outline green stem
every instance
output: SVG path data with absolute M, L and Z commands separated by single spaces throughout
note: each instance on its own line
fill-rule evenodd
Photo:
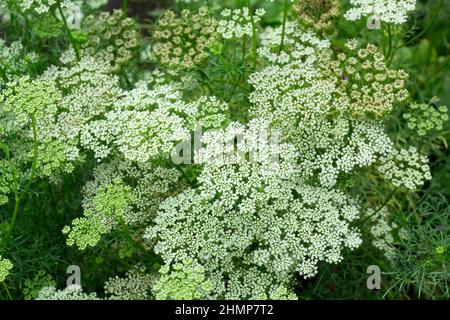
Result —
M 68 26 L 67 21 L 67 20 L 61 7 L 61 4 L 58 0 L 57 7 L 63 21 L 64 28 L 68 35 L 70 41 L 75 51 L 76 57 L 79 62 L 80 60 L 80 54 L 79 49 L 76 44 L 75 40 L 71 31 Z
M 391 55 L 393 50 L 392 41 L 392 35 L 391 26 L 388 22 L 388 50 L 386 55 L 387 65 L 388 66 L 389 66 L 391 61 L 392 61 Z
M 33 138 L 33 157 L 32 170 L 27 184 L 24 190 L 25 194 L 29 189 L 36 175 L 37 168 L 38 152 L 38 143 L 37 130 L 37 126 L 36 121 L 34 116 L 32 116 L 32 120 Z
M 253 66 L 256 70 L 257 60 L 257 35 L 255 21 L 253 13 L 253 11 L 250 0 L 247 0 L 247 5 L 249 12 L 252 27 L 252 31 L 253 51 Z
M 127 16 L 128 10 L 128 0 L 123 0 L 122 3 L 122 10 L 125 16 L 126 14 Z
M 284 7 L 283 19 L 282 24 L 282 30 L 281 41 L 279 49 L 279 54 L 283 50 L 285 38 L 286 25 L 288 12 L 289 6 L 289 0 L 285 0 Z
M 35 178 L 37 169 L 38 151 L 37 128 L 36 121 L 34 116 L 32 116 L 33 142 L 33 160 L 31 172 L 27 183 L 25 188 L 21 194 L 19 194 L 18 189 L 18 184 L 14 174 L 15 170 L 13 168 L 13 182 L 16 186 L 15 195 L 15 205 L 11 222 L 8 235 L 10 236 L 12 234 L 16 221 L 20 207 L 21 201 L 30 188 L 31 184 Z
M 7 82 L 8 84 L 9 80 L 7 76 L 6 73 L 2 67 L 0 67 L 0 74 L 6 84 Z
M 6 292 L 10 300 L 14 300 L 8 288 L 4 282 L 3 281 L 3 285 Z

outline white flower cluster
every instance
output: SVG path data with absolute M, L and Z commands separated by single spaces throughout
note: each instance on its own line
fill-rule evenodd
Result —
M 94 179 L 87 182 L 83 189 L 83 202 L 84 216 L 74 220 L 71 227 L 66 226 L 63 231 L 68 237 L 67 244 L 75 245 L 81 250 L 96 246 L 103 236 L 124 225 L 136 227 L 144 226 L 152 221 L 159 205 L 166 196 L 179 189 L 183 188 L 180 178 L 181 174 L 175 169 L 169 169 L 148 163 L 135 163 L 116 157 L 112 161 L 98 165 L 94 170 Z M 123 179 L 134 181 L 131 188 L 122 184 Z
M 267 164 L 246 162 L 219 166 L 214 164 L 206 164 L 198 179 L 199 185 L 196 189 L 190 189 L 162 203 L 154 224 L 148 228 L 145 237 L 149 239 L 156 239 L 155 252 L 161 255 L 167 264 L 191 258 L 197 259 L 205 268 L 212 280 L 215 293 L 222 297 L 246 299 L 253 297 L 256 292 L 270 296 L 270 292 L 281 286 L 288 286 L 292 271 L 309 278 L 317 273 L 317 264 L 321 261 L 336 263 L 342 260 L 341 250 L 346 247 L 351 249 L 358 247 L 361 241 L 358 233 L 350 224 L 358 218 L 359 210 L 355 202 L 341 192 L 309 186 L 299 181 L 299 169 L 292 160 L 296 153 L 287 145 L 282 145 L 278 170 L 267 170 Z M 262 281 L 253 281 L 255 274 L 251 272 L 243 274 L 243 266 L 247 269 L 259 269 L 273 280 L 260 290 L 254 291 L 254 287 L 260 285 Z
M 151 289 L 157 279 L 156 273 L 146 273 L 145 267 L 137 266 L 136 267 L 128 271 L 123 278 L 116 276 L 108 280 L 104 285 L 105 294 L 107 295 L 109 300 L 149 300 Z
M 37 300 L 102 300 L 94 293 L 88 294 L 83 292 L 82 287 L 77 285 L 72 285 L 60 290 L 53 286 L 45 287 L 41 289 L 36 299 Z
M 251 17 L 249 13 L 249 9 L 245 7 L 244 8 L 234 9 L 236 10 L 227 9 L 223 10 L 221 14 L 223 19 L 219 21 L 217 28 L 217 32 L 225 39 L 239 39 L 245 36 L 252 36 L 253 31 L 252 26 Z M 265 13 L 264 9 L 259 8 L 255 12 L 253 18 L 254 23 L 258 23 L 261 19 L 261 18 Z
M 415 10 L 416 4 L 416 0 L 349 0 L 352 7 L 343 15 L 347 20 L 352 21 L 358 20 L 364 17 L 374 17 L 379 20 L 387 23 L 398 24 L 402 24 L 406 22 L 408 17 L 408 12 Z
M 48 12 L 54 8 L 57 4 L 59 0 L 15 0 L 15 1 L 22 11 L 27 12 L 34 12 L 38 14 L 44 14 Z M 69 0 L 61 0 L 61 8 L 66 9 L 73 7 L 73 2 Z
M 399 187 L 404 187 L 411 190 L 415 190 L 422 186 L 426 181 L 431 179 L 431 175 L 428 158 L 420 154 L 414 146 L 407 149 L 394 150 L 382 159 L 382 163 L 379 167 L 379 171 L 384 175 L 387 180 L 391 181 L 394 186 Z
M 272 65 L 252 75 L 249 82 L 254 86 L 254 90 L 250 95 L 251 108 L 249 113 L 254 117 L 259 117 L 269 120 L 274 127 L 280 130 L 282 140 L 290 141 L 298 148 L 300 165 L 305 176 L 313 176 L 317 174 L 321 184 L 325 186 L 333 186 L 341 173 L 349 173 L 355 168 L 369 166 L 377 161 L 379 157 L 388 155 L 392 147 L 392 143 L 386 133 L 383 124 L 378 121 L 362 120 L 354 119 L 348 115 L 349 101 L 337 94 L 336 82 L 331 79 L 324 78 L 320 71 L 315 68 L 314 57 L 308 56 L 305 61 L 295 61 L 282 66 Z
M 208 98 L 204 97 L 191 103 L 182 102 L 181 93 L 174 86 L 168 85 L 158 86 L 150 91 L 144 84 L 135 89 L 124 93 L 122 97 L 116 101 L 113 110 L 106 113 L 104 118 L 93 121 L 87 125 L 81 135 L 81 141 L 82 145 L 94 151 L 96 158 L 102 159 L 110 155 L 114 147 L 127 159 L 133 161 L 144 162 L 158 157 L 170 155 L 176 143 L 190 138 L 189 130 L 193 130 L 197 123 L 210 127 L 220 126 L 225 120 L 224 112 L 228 109 L 227 105 L 221 102 L 214 97 Z
M 195 261 L 191 259 L 187 259 L 179 263 L 175 263 L 171 266 L 167 265 L 162 266 L 159 271 L 160 277 L 155 284 L 153 288 L 153 291 L 157 300 L 198 300 L 208 298 L 212 291 L 213 287 L 211 282 L 205 275 L 205 269 Z
M 375 247 L 382 251 L 388 259 L 392 259 L 395 255 L 394 238 L 394 232 L 399 229 L 398 225 L 394 222 L 391 221 L 390 213 L 387 207 L 385 207 L 380 210 L 376 212 L 372 209 L 367 210 L 366 216 L 370 217 L 371 224 L 370 227 L 370 234 L 373 238 L 372 243 Z
M 281 151 L 282 146 L 279 145 L 279 140 L 278 132 L 270 129 L 269 122 L 261 119 L 251 119 L 247 126 L 237 122 L 232 122 L 226 129 L 210 130 L 203 134 L 201 141 L 203 147 L 196 151 L 194 162 L 200 164 L 212 164 L 216 165 L 233 164 L 237 164 L 248 161 L 272 165 L 267 169 L 276 169 Z
M 8 46 L 4 39 L 0 39 L 0 88 L 4 87 L 6 83 L 6 79 L 9 81 L 18 79 L 18 75 L 25 75 L 31 69 L 33 65 L 37 63 L 38 59 L 38 55 L 25 49 L 21 42 L 17 41 L 13 42 Z
M 303 30 L 297 22 L 287 21 L 285 28 L 285 36 L 283 49 L 280 53 L 280 45 L 282 37 L 282 28 L 278 27 L 266 27 L 264 31 L 260 35 L 261 45 L 258 49 L 258 55 L 275 64 L 287 64 L 287 63 L 301 60 L 307 57 L 313 56 L 316 51 L 326 50 L 330 48 L 330 43 L 328 39 L 320 39 L 310 30 Z

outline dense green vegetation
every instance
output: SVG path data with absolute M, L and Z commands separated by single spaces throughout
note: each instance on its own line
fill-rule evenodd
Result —
M 137 1 L 0 0 L 0 299 L 335 299 L 450 299 L 450 127 L 447 107 L 450 103 L 450 0 L 383 0 L 366 2 L 342 0 L 231 0 Z M 381 269 L 381 289 L 369 290 L 367 267 L 375 265 Z M 81 272 L 81 287 L 67 287 L 67 267 L 76 265 Z M 198 126 L 204 128 L 199 151 L 196 147 Z

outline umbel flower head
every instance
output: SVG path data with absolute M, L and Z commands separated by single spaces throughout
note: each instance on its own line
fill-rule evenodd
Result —
M 288 287 L 291 276 L 296 273 L 309 278 L 317 273 L 317 264 L 321 261 L 336 263 L 342 259 L 342 249 L 358 247 L 361 241 L 358 232 L 350 224 L 358 218 L 358 206 L 353 200 L 341 192 L 309 186 L 299 180 L 300 170 L 295 163 L 296 153 L 291 145 L 279 145 L 280 158 L 278 163 L 272 163 L 270 158 L 261 158 L 257 161 L 251 161 L 227 164 L 206 164 L 198 179 L 199 187 L 184 192 L 163 202 L 153 224 L 147 230 L 145 237 L 156 241 L 155 252 L 161 255 L 165 263 L 170 264 L 194 258 L 203 266 L 214 287 L 215 294 L 222 298 L 247 299 L 270 295 L 281 287 Z M 263 281 L 254 281 L 255 274 L 247 270 L 257 270 Z M 251 152 L 251 147 L 241 144 L 243 154 Z M 227 138 L 219 138 L 222 142 Z
M 352 21 L 358 20 L 364 17 L 373 17 L 383 22 L 395 24 L 404 24 L 407 20 L 407 16 L 409 12 L 415 10 L 416 0 L 350 0 L 351 7 L 344 15 L 347 20 Z
M 341 6 L 339 0 L 300 0 L 294 5 L 294 9 L 298 16 L 299 21 L 306 26 L 311 28 L 317 31 L 329 31 L 333 26 L 333 22 L 339 17 L 340 13 Z
M 125 16 L 122 10 L 116 10 L 112 13 L 103 12 L 98 15 L 90 15 L 83 20 L 83 31 L 87 32 L 87 40 L 83 45 L 83 55 L 89 56 L 98 55 L 103 60 L 110 62 L 112 66 L 112 71 L 117 72 L 120 70 L 136 57 L 140 43 L 140 36 L 137 30 L 136 22 L 131 18 Z
M 159 19 L 153 34 L 155 40 L 154 49 L 155 55 L 162 65 L 184 69 L 188 69 L 200 64 L 208 57 L 208 48 L 215 43 L 218 38 L 217 31 L 216 32 L 218 22 L 214 17 L 210 16 L 206 7 L 201 7 L 197 13 L 192 13 L 189 9 L 182 10 L 181 17 L 177 17 L 173 11 L 168 10 Z

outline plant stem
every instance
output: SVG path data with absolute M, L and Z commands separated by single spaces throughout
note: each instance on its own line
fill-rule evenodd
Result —
M 13 183 L 16 185 L 15 190 L 15 205 L 11 222 L 8 234 L 8 236 L 12 235 L 12 234 L 16 221 L 20 207 L 20 203 L 24 196 L 28 191 L 35 177 L 37 168 L 38 153 L 38 149 L 37 130 L 36 121 L 34 116 L 32 116 L 33 142 L 33 160 L 31 172 L 26 186 L 22 193 L 19 195 L 18 189 L 18 185 L 17 180 L 15 176 L 15 171 L 12 167 L 13 173 Z
M 392 51 L 392 37 L 391 26 L 389 22 L 387 26 L 388 28 L 388 50 L 386 55 L 386 59 L 389 59 Z
M 128 0 L 123 0 L 122 3 L 122 10 L 125 16 L 126 14 L 127 16 L 128 10 Z
M 250 0 L 246 0 L 251 22 L 252 27 L 252 31 L 253 51 L 253 67 L 256 68 L 257 62 L 257 37 L 255 21 L 253 13 L 253 11 Z
M 282 24 L 282 30 L 281 41 L 279 51 L 280 54 L 282 50 L 283 50 L 285 38 L 286 25 L 288 12 L 289 4 L 289 0 L 285 0 L 284 7 L 283 19 Z
M 80 60 L 80 54 L 79 49 L 77 46 L 74 38 L 71 31 L 68 26 L 67 21 L 67 20 L 61 7 L 61 4 L 58 0 L 57 7 L 63 21 L 64 28 L 68 35 L 70 41 L 75 51 L 76 57 L 79 62 Z
M 13 298 L 6 284 L 3 282 L 3 285 L 6 292 L 10 300 L 13 300 Z
M 382 210 L 389 202 L 394 196 L 396 194 L 397 190 L 397 188 L 395 188 L 388 198 L 385 201 L 378 209 L 368 216 L 363 219 L 359 222 L 358 226 L 360 226 L 363 224 L 372 217 Z
M 15 201 L 15 203 L 13 212 L 12 217 L 12 221 L 13 221 L 9 228 L 7 236 L 9 237 L 11 234 L 12 230 L 12 226 L 13 226 L 19 210 L 21 198 L 18 190 L 19 188 L 18 182 L 17 180 L 16 171 L 14 165 L 10 156 L 10 154 L 9 150 L 7 146 L 0 143 L 0 147 L 4 152 L 9 163 L 11 173 L 13 181 L 14 191 L 13 190 Z

